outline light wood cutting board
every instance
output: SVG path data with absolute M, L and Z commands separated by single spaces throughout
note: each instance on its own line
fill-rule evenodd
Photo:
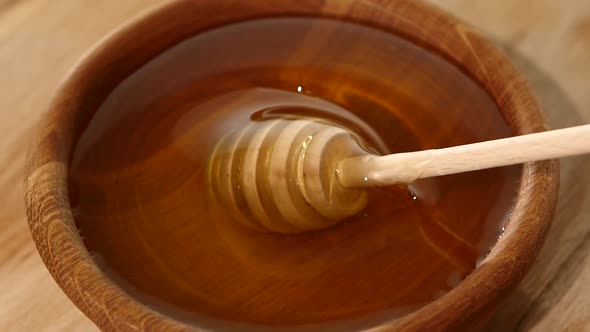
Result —
M 73 306 L 50 277 L 37 254 L 27 229 L 22 196 L 22 172 L 26 150 L 36 122 L 59 82 L 84 51 L 120 23 L 162 0 L 0 0 L 0 158 L 0 188 L 2 195 L 0 206 L 0 331 L 96 331 L 96 327 Z M 590 123 L 590 0 L 432 0 L 431 1 L 478 27 L 501 46 L 530 80 L 554 128 Z M 562 161 L 560 202 L 552 230 L 536 265 L 515 293 L 511 295 L 494 320 L 490 331 L 590 331 L 590 220 L 590 157 L 578 157 Z

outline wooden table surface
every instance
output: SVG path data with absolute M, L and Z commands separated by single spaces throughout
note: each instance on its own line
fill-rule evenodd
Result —
M 0 206 L 0 331 L 96 331 L 96 327 L 75 308 L 50 277 L 36 252 L 27 228 L 22 195 L 22 173 L 26 150 L 38 119 L 59 82 L 85 50 L 119 24 L 162 0 L 0 0 L 0 153 L 0 191 L 2 195 Z M 590 0 L 430 0 L 476 26 L 501 46 L 530 80 L 554 128 L 590 123 Z M 590 157 L 577 157 L 562 161 L 560 201 L 552 230 L 537 263 L 517 290 L 509 298 L 493 321 L 491 331 L 590 331 L 590 220 Z

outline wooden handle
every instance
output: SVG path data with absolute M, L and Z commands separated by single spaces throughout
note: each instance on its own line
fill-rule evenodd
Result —
M 447 148 L 378 156 L 371 155 L 348 158 L 339 163 L 338 177 L 342 185 L 346 187 L 364 187 L 390 185 L 401 183 L 410 183 L 418 179 L 491 168 L 534 161 L 552 159 L 587 153 L 590 153 L 590 124 L 569 128 L 507 138 Z

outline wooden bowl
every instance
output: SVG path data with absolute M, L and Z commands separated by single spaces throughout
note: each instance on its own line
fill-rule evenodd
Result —
M 539 108 L 526 83 L 505 57 L 494 47 L 469 27 L 435 8 L 415 0 L 340 0 L 308 1 L 275 0 L 271 6 L 259 1 L 216 0 L 188 1 L 172 2 L 141 16 L 107 37 L 82 59 L 59 89 L 44 118 L 28 161 L 26 176 L 26 208 L 31 231 L 41 257 L 58 284 L 76 305 L 103 330 L 191 330 L 195 328 L 149 308 L 122 290 L 103 274 L 90 256 L 77 231 L 69 204 L 67 181 L 68 167 L 74 144 L 98 106 L 117 84 L 152 58 L 176 43 L 205 29 L 238 20 L 272 16 L 317 16 L 338 18 L 378 27 L 396 34 L 435 51 L 462 68 L 481 84 L 495 100 L 515 133 L 524 134 L 546 130 L 547 126 Z M 458 286 L 443 296 L 412 313 L 380 325 L 373 331 L 410 330 L 478 330 L 483 328 L 501 299 L 523 278 L 540 249 L 554 212 L 558 189 L 558 163 L 553 161 L 524 164 L 518 199 L 505 233 L 482 264 Z

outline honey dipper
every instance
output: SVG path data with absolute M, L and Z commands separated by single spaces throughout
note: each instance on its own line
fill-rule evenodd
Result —
M 254 122 L 244 129 L 224 136 L 214 150 L 209 167 L 210 184 L 214 194 L 232 209 L 239 222 L 248 227 L 263 231 L 286 233 L 295 233 L 328 227 L 360 212 L 367 205 L 367 194 L 363 188 L 408 183 L 419 179 L 575 155 L 590 152 L 590 125 L 581 126 L 445 148 L 380 156 L 370 152 L 362 138 L 342 126 L 322 119 L 310 118 L 292 119 L 281 118 Z

